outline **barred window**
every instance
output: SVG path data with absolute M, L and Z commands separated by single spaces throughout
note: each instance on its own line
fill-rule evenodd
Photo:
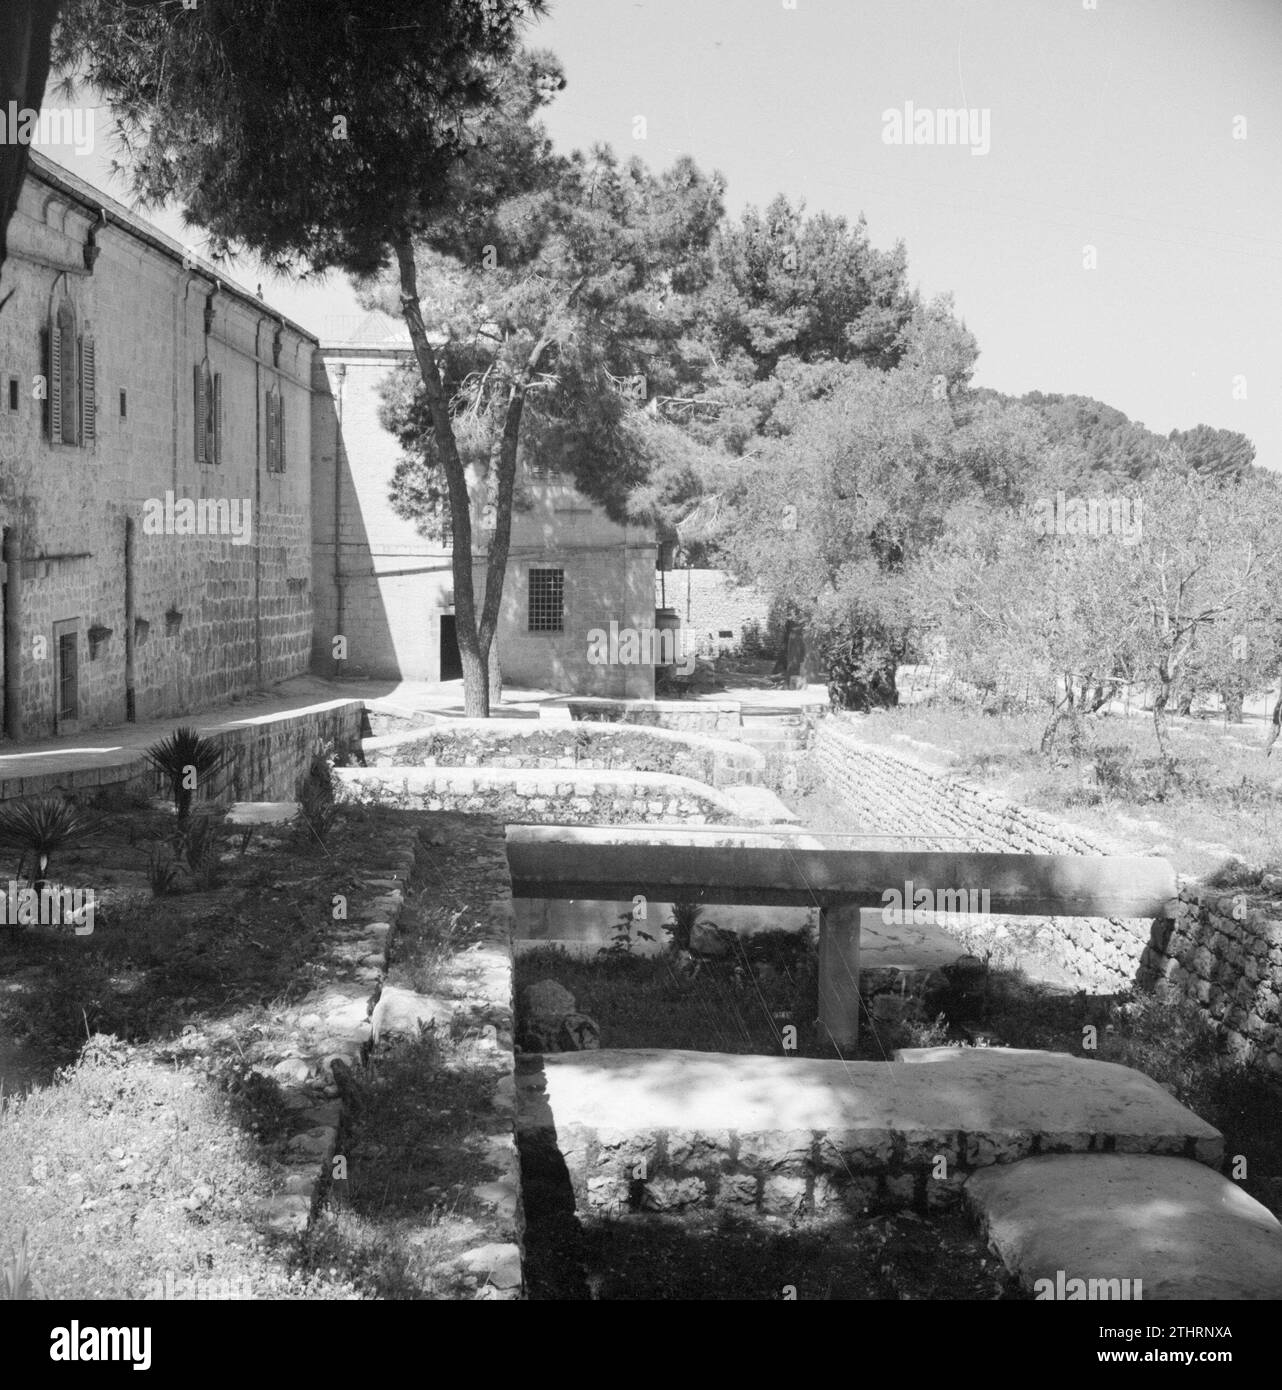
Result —
M 562 632 L 564 623 L 564 569 L 537 569 L 531 568 L 528 577 L 528 632 Z

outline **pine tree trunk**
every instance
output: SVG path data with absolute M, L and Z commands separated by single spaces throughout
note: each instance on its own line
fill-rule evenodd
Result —
M 422 318 L 412 242 L 407 229 L 399 234 L 394 243 L 400 274 L 402 310 L 412 342 L 432 414 L 433 431 L 447 483 L 451 517 L 453 582 L 457 637 L 464 684 L 464 706 L 466 717 L 485 718 L 490 714 L 486 650 L 482 649 L 473 586 L 473 551 L 470 496 L 465 471 L 454 436 L 446 391 Z

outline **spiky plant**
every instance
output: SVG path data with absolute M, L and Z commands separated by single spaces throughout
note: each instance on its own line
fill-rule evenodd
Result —
M 715 929 L 718 924 L 703 921 L 703 907 L 695 902 L 673 902 L 670 920 L 663 924 L 663 929 L 669 934 L 671 947 L 674 952 L 690 951 L 692 934 L 696 924 Z
M 0 805 L 0 841 L 21 848 L 24 861 L 28 852 L 34 856 L 36 863 L 34 885 L 38 891 L 47 884 L 48 866 L 53 852 L 62 846 L 88 837 L 100 828 L 99 818 L 70 801 L 56 797 L 46 797 L 31 801 L 15 801 Z
M 182 726 L 170 737 L 150 746 L 146 753 L 147 758 L 168 780 L 175 804 L 180 836 L 185 832 L 190 815 L 194 789 L 210 779 L 229 762 L 229 755 L 214 741 L 200 736 L 194 728 Z
M 27 1252 L 27 1232 L 25 1226 L 21 1233 L 19 1246 L 0 1269 L 0 1299 L 15 1300 L 45 1299 L 46 1295 L 42 1283 L 32 1272 Z

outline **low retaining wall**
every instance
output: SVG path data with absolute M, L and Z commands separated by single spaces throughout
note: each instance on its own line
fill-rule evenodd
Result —
M 1174 919 L 1157 922 L 1138 973 L 1138 983 L 1164 997 L 1196 1000 L 1225 1036 L 1237 1057 L 1282 1077 L 1282 905 L 1274 891 L 1262 892 L 1258 889 L 1227 890 L 1194 883 L 1181 891 Z
M 1026 808 L 929 764 L 908 751 L 890 751 L 862 740 L 853 724 L 838 714 L 818 721 L 813 748 L 814 763 L 824 781 L 836 788 L 853 814 L 853 830 L 859 833 L 913 836 L 921 848 L 943 850 L 963 848 L 1004 852 L 1096 855 L 1125 852 L 1038 812 Z
M 662 773 L 692 779 L 718 788 L 757 781 L 766 767 L 763 753 L 739 743 L 698 734 L 593 721 L 574 728 L 535 721 L 455 720 L 434 727 L 365 740 L 362 749 L 366 766 L 491 767 L 534 770 L 571 769 Z
M 348 797 L 411 809 L 444 810 L 488 814 L 505 821 L 545 820 L 558 823 L 609 824 L 681 821 L 692 825 L 730 823 L 740 815 L 733 803 L 716 790 L 688 778 L 641 772 L 536 771 L 487 767 L 443 768 L 340 768 L 335 772 Z
M 881 1209 L 946 1207 L 956 1203 L 971 1172 L 1045 1153 L 1118 1153 L 1175 1155 L 1217 1166 L 1223 1157 L 1223 1136 L 1168 1095 L 1155 1081 L 1130 1068 L 1046 1051 L 938 1049 L 905 1050 L 890 1064 L 646 1049 L 608 1050 L 526 1057 L 518 1060 L 519 1128 L 523 1144 L 555 1145 L 582 1213 L 601 1216 L 650 1211 L 731 1211 L 743 1217 L 854 1216 Z
M 278 800 L 294 798 L 296 780 L 306 772 L 312 756 L 328 744 L 345 749 L 359 745 L 364 709 L 361 700 L 337 702 L 208 727 L 197 725 L 194 717 L 175 717 L 172 727 L 157 734 L 156 742 L 186 723 L 197 727 L 200 734 L 233 753 L 228 765 L 196 793 L 196 801 Z M 49 773 L 0 779 L 0 801 L 22 797 L 66 795 L 106 799 L 132 793 L 168 796 L 168 782 L 153 768 L 142 752 L 103 765 L 72 767 Z
M 681 731 L 710 733 L 737 731 L 741 726 L 741 705 L 737 702 L 633 701 L 613 700 L 605 698 L 586 698 L 567 702 L 574 721 L 604 721 L 623 724 L 646 725 Z

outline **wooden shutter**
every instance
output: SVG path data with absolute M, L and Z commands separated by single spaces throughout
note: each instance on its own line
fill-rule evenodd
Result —
M 45 385 L 44 397 L 41 403 L 41 423 L 43 432 L 47 438 L 51 436 L 50 388 L 51 374 L 50 358 L 51 354 L 51 334 L 49 326 L 40 329 L 39 352 L 40 372 L 43 376 Z
M 202 465 L 205 461 L 205 448 L 206 408 L 204 374 L 202 364 L 197 364 L 194 369 L 194 387 L 193 396 L 195 423 L 194 444 L 196 462 Z
M 222 438 L 222 377 L 220 372 L 213 375 L 213 432 L 212 449 L 213 461 L 216 465 L 223 463 Z
M 49 329 L 49 375 L 48 388 L 50 431 L 51 442 L 58 444 L 62 444 L 62 357 L 63 347 L 61 331 L 55 314 Z
M 277 467 L 277 428 L 274 389 L 269 389 L 266 396 L 266 466 L 268 471 L 275 471 Z
M 86 445 L 94 444 L 96 437 L 96 383 L 95 346 L 93 337 L 86 337 L 81 340 L 81 440 Z
M 278 471 L 284 473 L 286 466 L 286 440 L 284 398 L 282 392 L 277 391 L 277 439 Z

